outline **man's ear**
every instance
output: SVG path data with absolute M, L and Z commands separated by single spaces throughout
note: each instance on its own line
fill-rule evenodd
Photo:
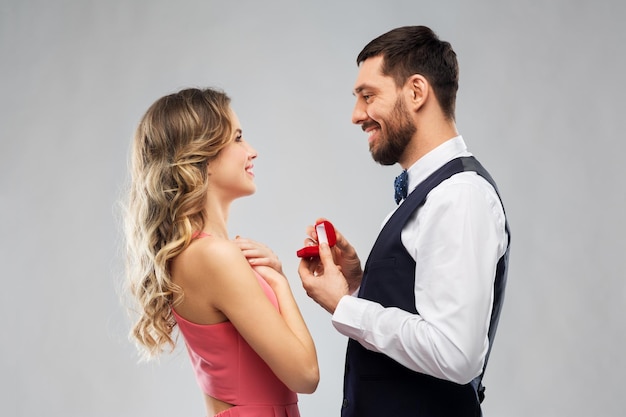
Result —
M 409 77 L 405 85 L 407 93 L 409 106 L 412 110 L 417 111 L 427 101 L 429 94 L 430 88 L 428 80 L 420 74 L 414 74 Z

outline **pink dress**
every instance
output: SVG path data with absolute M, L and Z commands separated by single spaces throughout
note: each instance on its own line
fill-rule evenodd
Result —
M 201 325 L 193 323 L 180 316 L 172 309 L 181 333 L 184 338 L 198 384 L 203 392 L 219 400 L 236 406 L 219 413 L 214 417 L 300 417 L 297 401 L 297 395 L 282 383 L 268 366 L 242 337 L 230 321 L 209 325 Z M 278 310 L 278 304 L 275 294 L 265 280 L 254 272 L 266 295 Z

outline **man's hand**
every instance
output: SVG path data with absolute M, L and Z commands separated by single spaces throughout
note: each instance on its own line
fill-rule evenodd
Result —
M 349 292 L 352 293 L 358 289 L 361 283 L 363 273 L 360 260 L 354 248 L 345 238 L 342 234 L 336 231 L 337 242 L 333 248 L 331 248 L 335 262 L 339 267 L 344 276 L 349 287 Z
M 363 273 L 360 260 L 353 246 L 348 241 L 340 231 L 335 227 L 336 243 L 331 249 L 333 256 L 334 262 L 343 274 L 349 286 L 349 292 L 353 293 L 359 288 Z M 312 245 L 317 244 L 318 240 L 316 232 L 315 226 L 309 225 L 306 231 L 309 237 L 304 241 L 305 245 Z M 324 218 L 318 218 L 315 224 L 329 220 Z
M 337 305 L 342 297 L 349 294 L 349 287 L 346 278 L 342 273 L 338 265 L 335 265 L 330 247 L 325 242 L 319 246 L 319 258 L 302 259 L 299 266 L 298 270 L 302 283 L 307 295 L 333 315 Z

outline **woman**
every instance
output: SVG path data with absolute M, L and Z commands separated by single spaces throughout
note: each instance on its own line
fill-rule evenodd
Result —
M 186 89 L 158 100 L 147 110 L 136 131 L 132 153 L 132 174 L 127 217 L 127 233 L 130 291 L 139 305 L 139 318 L 131 333 L 147 357 L 157 356 L 166 347 L 174 348 L 173 328 L 177 325 L 185 340 L 199 386 L 204 393 L 207 416 L 299 416 L 296 392 L 313 393 L 320 378 L 314 343 L 294 299 L 278 258 L 266 246 L 248 239 L 229 239 L 227 221 L 231 203 L 237 198 L 253 194 L 255 190 L 253 161 L 258 154 L 243 138 L 239 120 L 230 107 L 230 98 L 222 92 L 210 89 Z

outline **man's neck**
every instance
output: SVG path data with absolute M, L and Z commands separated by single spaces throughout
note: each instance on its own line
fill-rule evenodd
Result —
M 418 129 L 404 153 L 399 163 L 405 170 L 425 155 L 445 142 L 459 135 L 454 122 L 450 121 L 442 123 L 433 123 L 426 129 Z

